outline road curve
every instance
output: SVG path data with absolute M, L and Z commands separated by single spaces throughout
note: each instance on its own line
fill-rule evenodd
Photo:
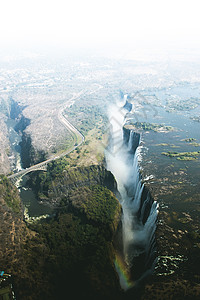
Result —
M 12 179 L 16 177 L 22 176 L 34 171 L 38 170 L 46 165 L 52 161 L 60 158 L 65 156 L 73 151 L 77 148 L 84 142 L 85 138 L 83 134 L 74 126 L 68 121 L 64 115 L 64 111 L 66 107 L 67 107 L 75 100 L 81 96 L 83 92 L 80 92 L 69 99 L 68 103 L 65 107 L 60 109 L 58 113 L 58 118 L 59 120 L 66 128 L 77 136 L 81 137 L 81 141 L 77 144 L 76 144 L 71 148 L 65 151 L 58 155 L 59 154 L 56 154 L 52 156 L 48 159 L 44 161 L 34 165 L 30 167 L 17 172 L 9 176 L 7 176 L 7 178 Z

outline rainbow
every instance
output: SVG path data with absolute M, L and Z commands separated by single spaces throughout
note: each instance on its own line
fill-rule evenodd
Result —
M 120 282 L 122 289 L 126 291 L 127 290 L 134 286 L 134 282 L 132 280 L 131 282 L 130 273 L 128 267 L 119 255 L 116 255 L 114 262 L 115 268 L 118 274 Z

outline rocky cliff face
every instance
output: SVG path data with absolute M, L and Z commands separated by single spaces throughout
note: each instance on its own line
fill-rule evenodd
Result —
M 11 98 L 10 99 L 10 112 L 9 117 L 14 120 L 15 120 L 21 117 L 22 111 L 23 111 L 23 107 L 22 107 L 15 101 Z
M 1 127 L 0 134 L 0 174 L 6 174 L 10 172 L 10 164 L 8 156 L 9 152 L 9 146 L 8 133 L 4 118 L 3 116 L 1 119 L 0 117 L 0 129 Z
M 25 168 L 42 161 L 46 159 L 46 154 L 44 150 L 38 150 L 33 144 L 31 133 L 27 133 L 27 129 L 31 123 L 30 119 L 24 116 L 24 112 L 25 106 L 20 106 L 13 98 L 8 98 L 5 102 L 4 98 L 0 100 L 0 174 L 8 174 L 10 171 L 15 169 L 17 161 L 16 156 L 17 152 L 21 157 L 22 167 Z M 13 137 L 13 136 L 15 136 L 15 141 Z M 12 137 L 10 140 L 10 135 Z M 19 143 L 20 139 L 22 141 Z M 13 133 L 15 130 L 15 134 Z
M 17 143 L 19 142 L 21 136 L 22 136 L 25 129 L 30 124 L 30 120 L 23 116 L 23 108 L 16 102 L 12 98 L 4 99 L 2 98 L 0 101 L 0 174 L 7 174 L 16 167 L 16 152 L 20 153 L 20 147 Z M 15 130 L 15 135 L 14 133 Z
M 99 184 L 106 187 L 112 191 L 116 191 L 116 183 L 113 175 L 102 166 L 98 165 L 94 165 L 87 167 L 82 167 L 72 168 L 68 167 L 67 162 L 61 159 L 60 162 L 53 162 L 50 164 L 48 166 L 47 172 L 42 173 L 40 172 L 35 172 L 29 175 L 30 177 L 29 183 L 31 187 L 35 190 L 40 200 L 44 201 L 48 204 L 55 206 L 59 205 L 61 200 L 64 198 L 67 198 L 71 190 L 78 188 Z
M 23 107 L 19 106 L 19 104 L 12 99 L 11 100 L 10 118 L 16 120 L 16 124 L 14 128 L 15 131 L 22 137 L 19 145 L 20 147 L 20 152 L 22 164 L 22 168 L 26 168 L 45 160 L 46 159 L 46 155 L 45 151 L 36 149 L 33 145 L 32 140 L 32 138 L 30 134 L 26 132 L 27 127 L 31 124 L 31 120 L 27 118 L 23 115 Z
M 29 271 L 26 275 L 20 274 L 20 278 L 17 279 L 17 291 L 19 298 L 23 300 L 28 299 L 64 299 L 66 294 L 73 295 L 74 299 L 86 298 L 89 299 L 119 299 L 122 293 L 114 265 L 114 251 L 113 242 L 121 217 L 121 206 L 111 190 L 107 188 L 114 189 L 116 183 L 111 173 L 106 171 L 103 166 L 92 166 L 85 168 L 70 168 L 66 165 L 62 165 L 62 159 L 59 165 L 59 162 L 51 164 L 47 173 L 40 173 L 31 176 L 31 181 L 34 182 L 39 194 L 43 191 L 46 201 L 54 205 L 55 209 L 55 215 L 50 219 L 37 224 L 30 225 L 37 233 L 36 237 L 29 240 L 24 248 L 24 264 Z
M 16 132 L 23 134 L 24 130 L 30 125 L 30 119 L 27 118 L 22 115 L 20 115 L 20 117 L 15 127 L 14 128 Z
M 38 150 L 33 146 L 31 136 L 25 132 L 23 132 L 22 139 L 21 143 L 20 141 L 21 152 L 21 156 L 22 164 L 23 168 L 27 168 L 33 165 L 43 161 L 47 159 L 47 155 L 44 150 Z

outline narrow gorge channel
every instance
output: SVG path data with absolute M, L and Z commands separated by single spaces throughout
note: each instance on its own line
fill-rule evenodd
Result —
M 46 159 L 46 153 L 43 151 L 39 151 L 33 147 L 31 136 L 26 131 L 27 128 L 31 123 L 30 119 L 26 118 L 23 114 L 24 107 L 20 106 L 14 99 L 10 98 L 9 109 L 7 116 L 6 125 L 8 129 L 10 149 L 9 154 L 10 167 L 12 172 L 18 172 L 35 164 Z M 29 175 L 25 175 L 21 180 L 18 187 L 20 192 L 20 196 L 22 201 L 25 208 L 25 214 L 28 218 L 39 217 L 48 214 L 52 212 L 51 208 L 38 202 L 37 198 L 34 191 L 26 184 L 29 178 Z
M 156 251 L 155 234 L 158 209 L 158 204 L 154 201 L 142 182 L 138 162 L 139 145 L 140 141 L 140 135 L 132 130 L 124 128 L 126 121 L 126 115 L 131 111 L 132 107 L 125 97 L 115 105 L 111 105 L 108 112 L 109 116 L 110 130 L 109 143 L 105 153 L 106 158 L 107 170 L 111 171 L 115 178 L 117 183 L 118 197 L 122 207 L 122 218 L 121 239 L 116 250 L 116 257 L 115 264 L 117 272 L 119 276 L 121 288 L 126 291 L 136 287 L 149 275 L 153 272 L 156 262 Z

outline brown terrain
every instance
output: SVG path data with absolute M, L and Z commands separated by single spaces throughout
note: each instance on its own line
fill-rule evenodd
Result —
M 1 127 L 0 134 L 0 174 L 5 174 L 9 173 L 10 169 L 10 165 L 8 156 L 9 152 L 9 144 L 7 128 L 4 121 L 6 119 L 2 116 L 0 119 L 0 129 Z
M 18 269 L 20 264 L 20 269 L 23 267 L 22 247 L 26 240 L 35 235 L 33 231 L 32 233 L 27 227 L 23 220 L 23 211 L 21 205 L 21 200 L 19 196 L 18 190 L 5 178 L 1 177 L 0 186 L 0 212 L 1 216 L 0 221 L 0 260 L 1 270 L 5 270 L 5 272 L 12 274 L 17 274 L 16 269 Z

